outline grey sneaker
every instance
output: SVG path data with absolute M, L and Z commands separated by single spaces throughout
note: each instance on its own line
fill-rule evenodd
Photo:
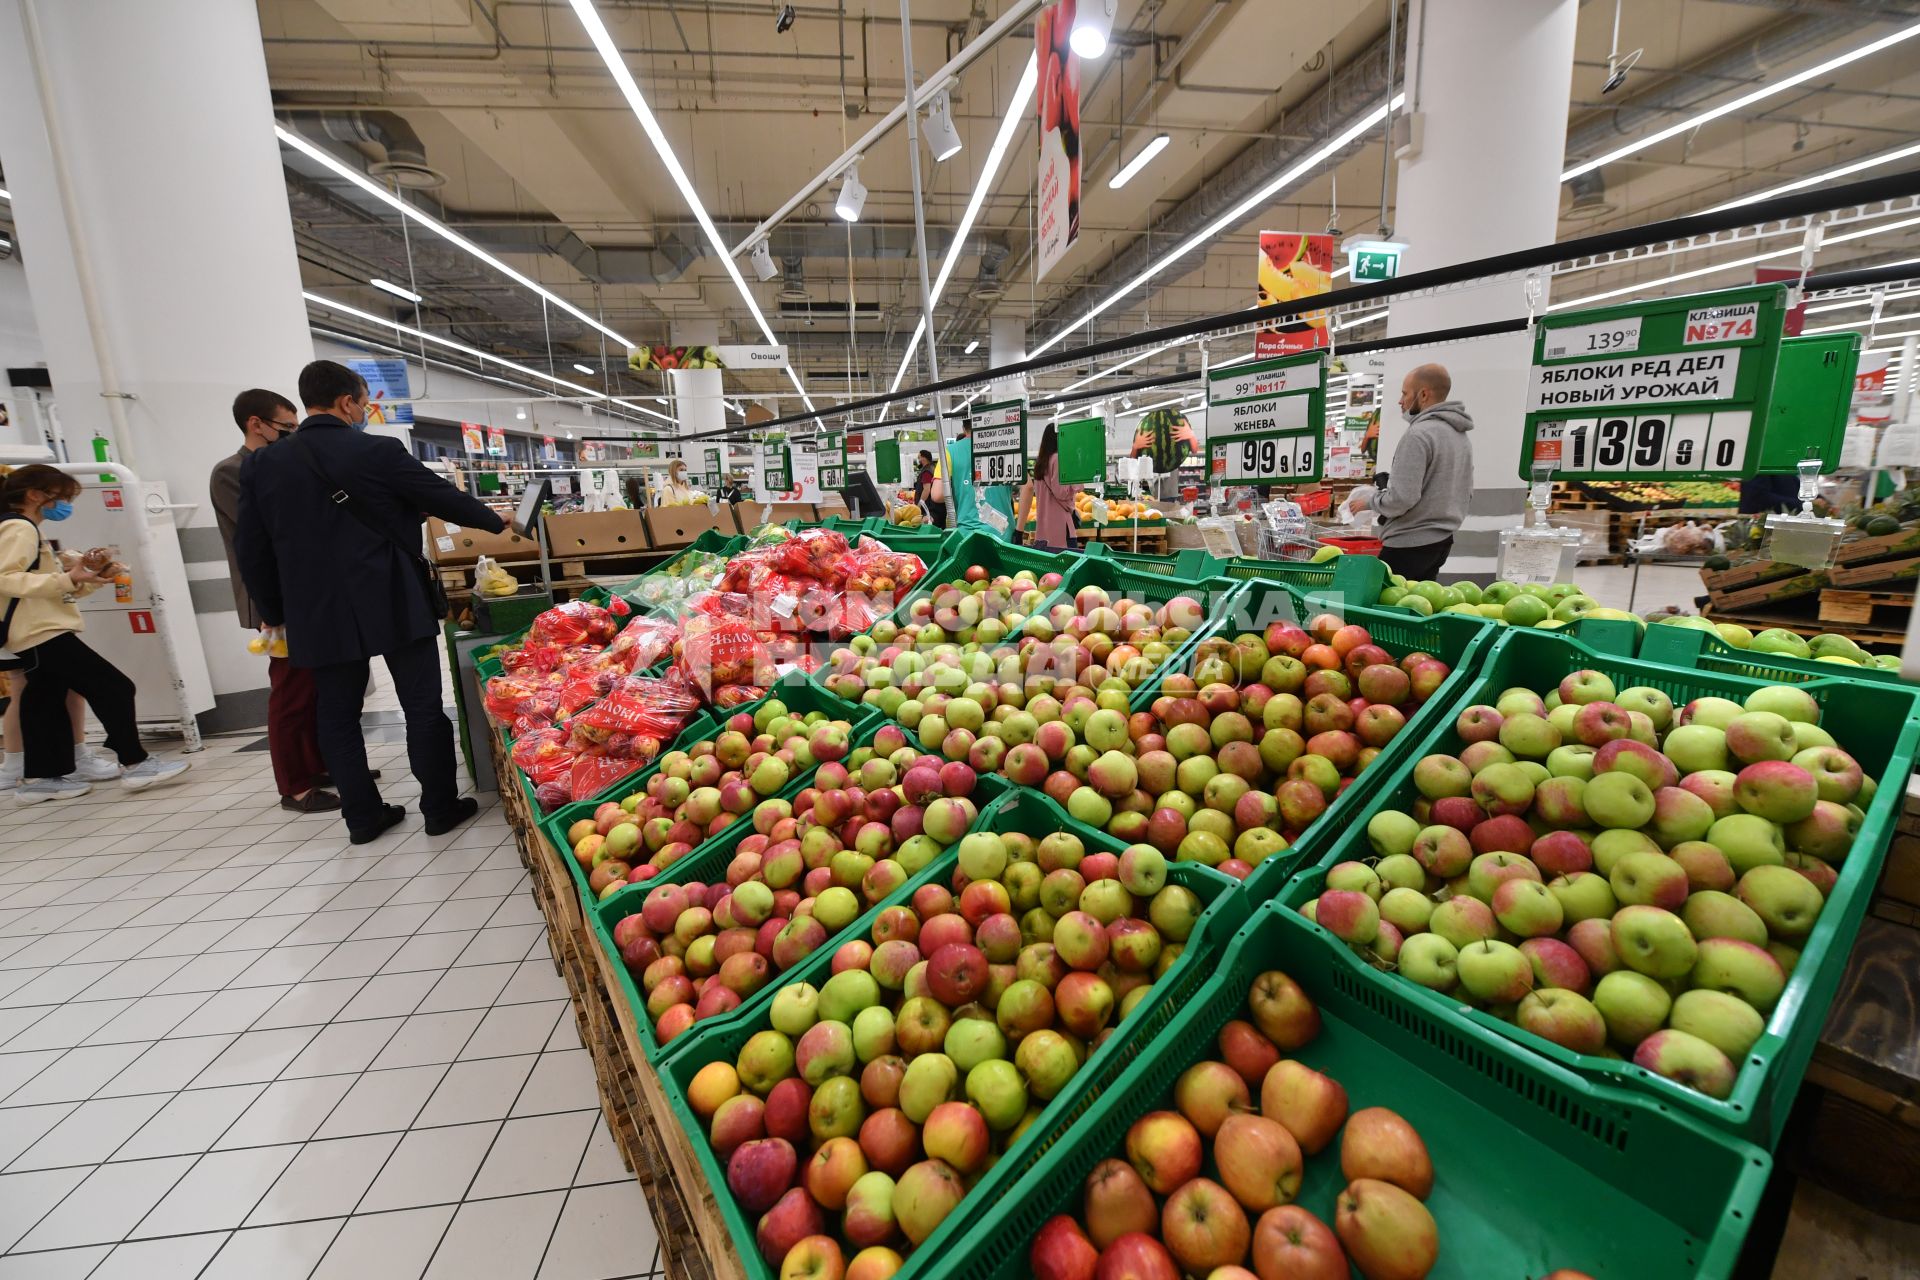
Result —
M 77 750 L 75 758 L 76 769 L 68 776 L 90 782 L 108 781 L 122 776 L 123 770 L 117 759 L 112 756 Z
M 164 785 L 174 781 L 190 767 L 189 762 L 176 760 L 168 761 L 150 758 L 126 769 L 121 773 L 122 787 L 129 791 L 141 791 L 157 785 Z
M 20 804 L 35 804 L 50 801 L 73 800 L 91 792 L 91 783 L 73 776 L 63 778 L 37 779 L 22 785 L 15 791 L 16 802 Z
M 0 761 L 0 792 L 10 791 L 19 787 L 23 781 L 23 760 Z

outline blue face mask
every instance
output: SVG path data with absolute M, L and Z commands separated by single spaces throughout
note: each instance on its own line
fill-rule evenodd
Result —
M 62 521 L 69 517 L 73 511 L 72 503 L 63 499 L 50 504 L 42 509 L 42 514 L 45 519 L 56 521 Z

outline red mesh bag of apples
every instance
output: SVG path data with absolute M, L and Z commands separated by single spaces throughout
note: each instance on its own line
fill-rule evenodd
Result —
M 610 612 L 604 608 L 582 601 L 571 601 L 549 609 L 536 616 L 529 630 L 529 642 L 533 644 L 569 645 L 587 642 L 603 647 L 612 642 L 618 629 L 618 623 Z
M 710 702 L 719 688 L 729 685 L 767 686 L 776 678 L 773 660 L 767 648 L 744 619 L 730 620 L 705 620 L 697 627 L 690 624 L 684 636 L 675 670 Z
M 701 705 L 700 697 L 684 678 L 673 672 L 663 677 L 628 676 L 619 680 L 606 696 L 574 717 L 573 725 L 595 733 L 635 735 L 664 739 L 676 735 Z
M 842 563 L 850 548 L 845 537 L 836 531 L 824 529 L 808 529 L 772 549 L 773 564 L 778 570 L 835 584 L 845 577 Z
M 606 651 L 605 658 L 618 664 L 624 671 L 644 670 L 653 666 L 669 655 L 680 630 L 678 623 L 670 619 L 643 616 L 635 618 L 624 626 Z

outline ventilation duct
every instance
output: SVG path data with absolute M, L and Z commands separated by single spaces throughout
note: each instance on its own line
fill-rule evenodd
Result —
M 1567 220 L 1588 221 L 1602 218 L 1618 211 L 1618 206 L 1607 198 L 1605 180 L 1601 171 L 1594 170 L 1576 176 L 1567 184 L 1572 198 L 1563 215 Z
M 425 145 L 409 123 L 397 114 L 383 111 L 360 111 L 324 110 L 289 112 L 292 121 L 310 125 L 333 141 L 369 144 L 381 147 L 385 158 L 368 165 L 368 172 L 375 176 L 391 178 L 398 186 L 415 189 L 437 189 L 445 184 L 446 176 L 428 165 Z

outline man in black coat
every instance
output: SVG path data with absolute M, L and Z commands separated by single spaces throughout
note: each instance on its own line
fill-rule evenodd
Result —
M 449 831 L 478 811 L 475 800 L 458 796 L 453 733 L 442 707 L 439 627 L 428 586 L 431 571 L 420 552 L 421 524 L 429 513 L 451 523 L 499 533 L 505 524 L 492 510 L 427 470 L 394 439 L 363 434 L 369 393 L 364 379 L 339 363 L 317 360 L 301 371 L 299 390 L 308 415 L 291 439 L 251 454 L 243 465 L 235 547 L 245 585 L 264 623 L 286 626 L 291 664 L 312 669 L 318 691 L 318 734 L 322 757 L 339 792 L 352 843 L 368 843 L 403 819 L 402 807 L 384 804 L 369 770 L 360 721 L 371 656 L 384 658 L 405 716 L 409 765 L 421 788 L 421 809 L 429 835 Z

